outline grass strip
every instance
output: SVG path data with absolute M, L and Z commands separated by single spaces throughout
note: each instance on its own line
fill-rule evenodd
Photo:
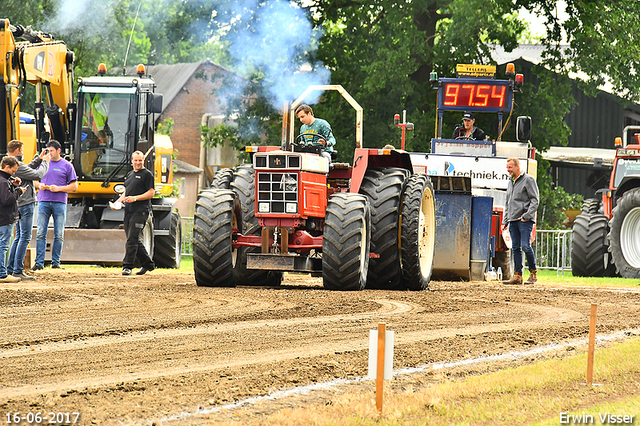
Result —
M 575 277 L 572 275 L 570 270 L 564 272 L 564 276 L 560 275 L 557 275 L 555 270 L 538 270 L 538 283 L 544 285 L 571 285 L 596 288 L 601 287 L 610 287 L 633 288 L 637 289 L 640 285 L 640 280 L 636 279 L 629 279 L 617 277 L 616 278 L 608 277 Z M 524 272 L 525 280 L 528 276 L 528 271 Z
M 555 358 L 485 374 L 450 380 L 444 376 L 433 377 L 433 373 L 416 377 L 414 383 L 405 381 L 400 390 L 391 390 L 392 382 L 386 385 L 383 416 L 379 416 L 375 410 L 374 385 L 370 382 L 357 392 L 348 390 L 319 405 L 308 405 L 303 408 L 290 408 L 249 421 L 245 417 L 242 424 L 279 425 L 338 425 L 361 426 L 424 425 L 552 425 L 577 423 L 561 423 L 561 413 L 582 414 L 610 413 L 617 415 L 636 415 L 633 424 L 639 424 L 640 390 L 640 338 L 635 338 L 604 348 L 596 347 L 594 379 L 598 386 L 584 386 L 587 360 L 586 352 L 565 358 Z

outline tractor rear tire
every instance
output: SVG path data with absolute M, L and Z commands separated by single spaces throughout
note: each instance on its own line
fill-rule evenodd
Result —
M 402 274 L 404 286 L 410 290 L 418 291 L 427 289 L 430 281 L 434 263 L 435 243 L 435 205 L 434 190 L 431 182 L 427 175 L 421 174 L 415 174 L 408 178 L 404 189 L 401 222 L 401 256 Z
M 590 199 L 585 199 L 583 202 L 582 209 L 582 213 L 593 213 L 591 214 L 597 213 L 600 206 L 600 201 L 596 199 L 592 198 L 588 198 Z
M 635 188 L 624 193 L 613 210 L 610 223 L 609 242 L 610 242 L 609 249 L 611 253 L 618 273 L 625 278 L 640 278 L 640 188 Z
M 230 185 L 233 180 L 234 173 L 233 169 L 229 168 L 225 168 L 216 172 L 212 180 L 211 185 L 211 189 L 229 189 Z
M 408 170 L 400 168 L 384 168 L 380 169 L 371 169 L 366 172 L 359 192 L 368 198 L 372 216 L 371 229 L 371 252 L 377 255 L 370 260 L 367 284 L 367 288 L 388 289 L 402 289 L 402 271 L 400 253 L 400 235 L 399 231 L 403 188 L 405 181 L 409 174 Z
M 327 205 L 323 238 L 322 265 L 323 284 L 326 289 L 333 290 L 355 291 L 363 290 L 366 286 L 369 263 L 369 254 L 371 235 L 371 215 L 367 199 L 362 195 L 350 193 L 335 193 L 329 199 Z
M 160 235 L 155 237 L 155 245 L 153 257 L 157 267 L 179 269 L 182 255 L 182 223 L 180 213 L 176 210 L 171 211 L 171 221 L 169 235 Z
M 606 216 L 594 212 L 593 210 L 597 211 L 598 206 L 596 205 L 586 206 L 587 210 L 577 216 L 573 226 L 573 237 L 571 255 L 572 273 L 574 276 L 591 277 L 600 277 L 607 276 L 610 263 L 610 256 L 608 252 L 607 236 L 608 228 L 608 220 Z
M 194 216 L 193 239 L 193 258 L 196 284 L 200 286 L 213 287 L 236 287 L 236 282 L 233 271 L 236 265 L 237 251 L 233 247 L 233 229 L 239 229 L 239 206 L 233 192 L 228 190 L 215 190 L 201 190 L 197 200 Z
M 255 171 L 252 165 L 248 164 L 239 166 L 234 170 L 232 183 L 230 181 L 230 188 L 235 194 L 240 203 L 242 209 L 243 235 L 261 235 L 262 229 L 257 218 L 255 216 Z M 237 266 L 235 272 L 238 285 L 265 286 L 279 286 L 283 278 L 283 273 L 279 271 L 274 271 L 247 269 L 247 255 L 251 253 L 260 253 L 261 248 L 243 247 L 238 250 Z

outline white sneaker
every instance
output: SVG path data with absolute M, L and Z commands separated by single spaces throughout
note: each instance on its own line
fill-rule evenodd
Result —
M 21 281 L 21 279 L 12 275 L 9 275 L 3 278 L 0 278 L 0 282 L 9 283 L 16 283 Z

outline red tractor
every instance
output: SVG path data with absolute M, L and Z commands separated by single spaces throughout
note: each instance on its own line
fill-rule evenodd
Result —
M 360 290 L 370 288 L 423 290 L 428 287 L 433 267 L 435 236 L 435 215 L 434 192 L 430 179 L 424 174 L 413 174 L 409 154 L 398 149 L 362 149 L 362 107 L 340 86 L 312 86 L 285 111 L 283 122 L 283 140 L 281 146 L 248 147 L 253 162 L 233 169 L 223 169 L 216 174 L 211 188 L 199 193 L 194 216 L 193 255 L 196 282 L 200 286 L 279 285 L 285 271 L 323 276 L 324 288 L 335 290 Z M 340 92 L 356 111 L 356 145 L 353 164 L 331 162 L 320 154 L 317 147 L 306 145 L 302 139 L 294 138 L 294 111 L 308 93 L 315 90 L 335 90 Z
M 640 278 L 640 133 L 635 133 L 635 144 L 626 145 L 627 130 L 640 129 L 638 126 L 630 126 L 624 129 L 624 141 L 616 137 L 617 148 L 612 170 L 609 187 L 599 191 L 602 195 L 602 200 L 592 199 L 585 200 L 581 214 L 577 216 L 573 228 L 572 261 L 572 273 L 576 276 L 614 276 L 618 274 L 626 278 Z

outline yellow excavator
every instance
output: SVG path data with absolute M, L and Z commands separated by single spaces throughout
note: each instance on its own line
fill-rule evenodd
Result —
M 8 19 L 0 19 L 0 74 L 4 83 L 0 89 L 4 105 L 0 110 L 0 155 L 6 155 L 8 142 L 16 138 L 24 143 L 24 158 L 29 159 L 45 147 L 49 140 L 55 139 L 61 143 L 64 157 L 73 164 L 78 178 L 78 191 L 69 194 L 62 261 L 72 263 L 119 264 L 124 256 L 123 210 L 112 210 L 107 206 L 123 189 L 124 178 L 131 168 L 131 155 L 136 149 L 145 153 L 145 167 L 154 172 L 156 196 L 152 201 L 153 213 L 143 232 L 143 241 L 158 267 L 179 268 L 181 258 L 182 226 L 179 212 L 175 208 L 175 198 L 168 198 L 173 189 L 173 146 L 169 137 L 154 133 L 155 116 L 162 111 L 162 95 L 155 92 L 155 81 L 145 74 L 144 66 L 138 65 L 137 76 L 108 76 L 104 64 L 99 65 L 97 76 L 77 79 L 77 90 L 74 94 L 73 52 L 62 42 L 45 33 L 10 23 Z M 20 104 L 27 83 L 35 86 L 36 98 L 32 123 L 20 119 Z M 45 260 L 51 260 L 48 247 Z M 35 231 L 31 247 L 35 247 Z

